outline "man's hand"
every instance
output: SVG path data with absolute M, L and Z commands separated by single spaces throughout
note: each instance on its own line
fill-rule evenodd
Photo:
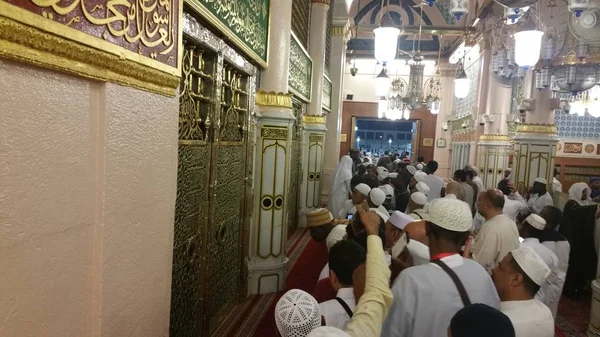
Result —
M 470 235 L 467 240 L 464 246 L 464 250 L 463 255 L 464 258 L 471 258 L 471 249 L 474 238 L 474 236 Z
M 359 216 L 360 220 L 364 227 L 367 235 L 379 235 L 379 231 L 380 219 L 379 215 L 374 211 L 366 211 L 361 207 L 357 207 L 357 212 Z

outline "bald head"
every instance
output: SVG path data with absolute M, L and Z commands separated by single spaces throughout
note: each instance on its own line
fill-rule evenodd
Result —
M 489 202 L 491 206 L 497 209 L 501 209 L 504 207 L 505 201 L 504 195 L 503 192 L 498 189 L 489 189 L 482 192 L 483 197 Z M 481 194 L 480 197 L 481 199 Z
M 455 181 L 451 181 L 447 184 L 446 189 L 446 194 L 452 194 L 457 196 L 458 197 L 460 193 L 460 190 L 461 188 L 459 183 Z
M 505 197 L 503 192 L 497 189 L 487 189 L 480 193 L 477 203 L 477 208 L 479 213 L 486 219 L 488 219 L 494 216 L 502 213 L 505 202 Z

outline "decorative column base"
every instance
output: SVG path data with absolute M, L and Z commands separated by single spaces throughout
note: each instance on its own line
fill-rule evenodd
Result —
M 250 242 L 249 247 L 250 251 L 247 263 L 248 269 L 248 294 L 263 294 L 283 290 L 287 273 L 287 264 L 288 260 L 285 254 L 285 246 L 287 238 L 287 206 L 292 137 L 295 118 L 292 109 L 290 96 L 282 93 L 270 93 L 258 92 L 257 97 L 258 108 L 255 149 L 253 217 L 249 237 Z
M 595 279 L 597 280 L 592 281 L 591 286 L 593 292 L 592 295 L 591 307 L 590 316 L 590 322 L 588 326 L 587 336 L 592 337 L 596 337 L 600 335 L 600 301 L 597 299 L 600 299 L 600 279 Z
M 477 165 L 480 170 L 479 175 L 483 182 L 485 188 L 496 188 L 498 183 L 504 176 L 504 171 L 509 165 L 509 156 L 512 151 L 512 147 L 511 140 L 508 135 L 500 134 L 486 134 L 480 136 L 480 140 L 478 146 L 478 156 Z
M 556 151 L 556 145 L 559 140 L 556 126 L 551 124 L 518 124 L 514 140 L 514 148 L 515 154 L 514 158 L 513 176 L 516 183 L 516 187 L 520 193 L 531 186 L 534 180 L 538 177 L 544 178 L 551 184 L 553 176 L 554 162 Z M 551 185 L 548 192 L 552 193 Z
M 300 212 L 299 227 L 306 227 L 306 215 L 313 210 L 321 207 L 321 190 L 323 174 L 323 165 L 324 141 L 326 129 L 325 124 L 326 118 L 323 116 L 305 115 L 302 119 L 303 124 L 302 143 L 302 165 L 301 180 L 302 178 L 300 197 Z

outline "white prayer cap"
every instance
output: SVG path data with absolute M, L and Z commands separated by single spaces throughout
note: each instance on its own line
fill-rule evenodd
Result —
M 379 187 L 385 194 L 387 198 L 388 195 L 389 196 L 393 196 L 394 194 L 394 189 L 391 185 L 387 184 L 385 184 Z
M 276 305 L 275 312 L 275 321 L 279 332 L 282 337 L 297 337 L 306 336 L 315 329 L 321 326 L 321 315 L 317 301 L 309 294 L 304 291 L 297 289 L 291 289 L 284 294 L 279 300 Z
M 384 167 L 377 167 L 378 174 L 378 178 L 379 180 L 383 180 L 387 178 L 388 178 L 389 174 L 388 170 Z
M 479 172 L 479 168 L 475 166 L 471 166 L 471 170 L 473 170 L 476 176 Z
M 541 286 L 545 281 L 551 272 L 549 268 L 542 259 L 532 248 L 528 247 L 524 247 L 512 251 L 511 253 L 514 259 L 521 268 L 537 285 Z
M 399 159 L 397 159 L 393 161 L 393 163 L 397 163 L 396 164 L 401 162 L 401 160 Z
M 398 174 L 397 172 L 391 172 L 393 173 L 389 173 L 389 177 L 392 178 L 397 178 Z
M 543 184 L 547 184 L 547 180 L 543 178 L 539 177 L 537 178 L 533 181 L 539 183 Z
M 533 227 L 539 230 L 544 230 L 546 225 L 546 221 L 540 216 L 536 214 L 531 214 L 524 220 L 528 223 Z
M 378 174 L 380 174 L 384 172 L 388 173 L 386 172 L 388 172 L 387 168 L 386 168 L 382 166 L 378 166 L 377 169 Z
M 407 224 L 413 221 L 414 221 L 414 219 L 408 215 L 402 212 L 398 211 L 394 211 L 388 220 L 393 226 L 398 228 L 400 229 L 404 229 Z
M 424 168 L 423 164 L 420 163 L 416 165 L 417 170 L 422 170 Z
M 427 201 L 427 197 L 421 192 L 413 192 L 410 197 L 412 201 L 416 203 L 418 205 L 425 205 L 425 204 Z
M 440 227 L 451 231 L 460 232 L 465 232 L 471 229 L 473 220 L 470 208 L 468 204 L 462 201 L 456 199 L 442 198 L 435 199 L 430 202 L 429 211 L 429 221 Z
M 427 184 L 423 183 L 425 182 L 420 182 L 418 183 L 417 183 L 415 187 L 416 187 L 417 191 L 421 192 L 422 193 L 427 196 L 430 190 L 430 189 Z
M 414 176 L 417 171 L 417 169 L 412 165 L 407 165 L 406 168 L 409 173 Z
M 367 184 L 361 183 L 355 187 L 355 191 L 356 190 L 365 196 L 368 196 L 371 190 L 371 189 Z
M 422 182 L 427 175 L 427 174 L 421 171 L 417 171 L 414 175 L 415 180 L 418 182 Z
M 504 171 L 512 172 L 512 168 L 505 168 Z
M 313 330 L 309 335 L 308 333 L 307 337 L 350 337 L 350 335 L 344 331 L 338 328 L 329 326 L 323 326 Z
M 385 193 L 379 188 L 373 188 L 369 194 L 369 197 L 372 203 L 376 206 L 381 206 L 385 200 L 386 198 Z

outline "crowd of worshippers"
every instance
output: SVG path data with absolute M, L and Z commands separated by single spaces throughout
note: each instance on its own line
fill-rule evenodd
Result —
M 594 239 L 594 227 L 599 214 L 598 205 L 591 202 L 591 188 L 585 183 L 576 183 L 569 190 L 569 200 L 562 211 L 554 206 L 545 180 L 539 177 L 522 197 L 516 190 L 511 179 L 511 171 L 507 169 L 496 189 L 484 189 L 476 167 L 470 166 L 456 172 L 449 182 L 434 174 L 439 166 L 436 161 L 410 163 L 403 160 L 383 157 L 375 164 L 355 152 L 343 157 L 334 172 L 328 207 L 310 212 L 307 216 L 307 225 L 313 240 L 327 245 L 328 261 L 312 294 L 298 289 L 289 290 L 276 304 L 274 315 L 280 336 L 427 337 L 441 336 L 464 337 L 487 336 L 552 337 L 561 293 L 577 299 L 581 297 L 596 277 L 597 255 Z

